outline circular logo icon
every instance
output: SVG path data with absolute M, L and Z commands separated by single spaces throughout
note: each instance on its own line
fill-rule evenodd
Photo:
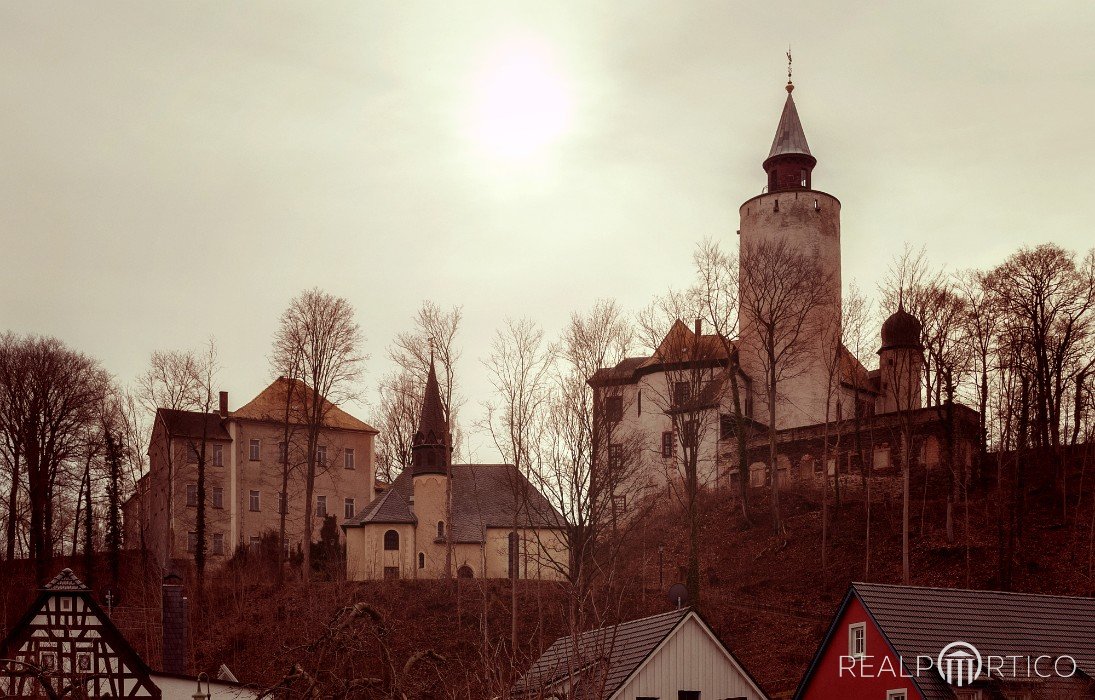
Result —
M 956 641 L 945 646 L 940 652 L 937 658 L 937 667 L 948 684 L 960 687 L 972 684 L 982 672 L 982 657 L 978 650 L 971 644 L 961 641 Z

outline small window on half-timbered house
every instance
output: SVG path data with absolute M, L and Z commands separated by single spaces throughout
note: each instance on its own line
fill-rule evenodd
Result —
M 76 657 L 76 671 L 82 674 L 92 672 L 92 654 L 89 652 L 77 652 Z

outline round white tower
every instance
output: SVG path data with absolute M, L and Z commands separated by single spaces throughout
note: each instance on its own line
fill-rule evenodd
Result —
M 822 423 L 826 420 L 826 400 L 829 383 L 829 370 L 839 337 L 841 310 L 840 247 L 840 201 L 831 195 L 812 189 L 812 171 L 817 162 L 810 152 L 791 92 L 794 88 L 789 79 L 785 105 L 769 155 L 762 165 L 768 176 L 766 191 L 746 201 L 740 208 L 740 238 L 741 284 L 747 284 L 750 253 L 762 246 L 782 243 L 790 250 L 808 256 L 819 268 L 827 282 L 823 304 L 815 306 L 797 339 L 799 351 L 780 368 L 777 361 L 777 429 Z M 754 400 L 753 418 L 765 424 L 770 420 L 765 385 L 767 359 L 762 334 L 744 303 L 740 310 L 740 354 L 742 369 L 751 378 Z M 829 408 L 830 418 L 835 418 L 836 394 Z M 794 330 L 785 329 L 777 336 L 788 337 L 796 334 Z

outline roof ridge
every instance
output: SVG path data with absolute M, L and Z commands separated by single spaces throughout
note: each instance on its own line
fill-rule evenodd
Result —
M 893 584 L 862 582 L 851 582 L 852 587 L 867 586 L 921 590 L 934 590 L 952 592 L 982 594 L 997 594 L 1013 596 L 1030 596 L 1048 598 L 1062 598 L 1074 600 L 1083 600 L 1095 602 L 1095 596 L 1086 596 L 1055 594 L 1031 593 L 1016 591 L 1001 591 L 990 589 L 951 588 L 942 586 L 920 586 L 908 584 Z

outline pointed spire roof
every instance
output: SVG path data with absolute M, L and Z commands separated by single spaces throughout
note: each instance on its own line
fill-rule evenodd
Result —
M 792 95 L 793 85 L 788 82 L 787 89 L 788 94 L 768 158 L 780 155 L 791 154 L 800 154 L 807 155 L 812 157 Z
M 431 435 L 439 441 L 444 441 L 448 433 L 432 351 L 431 352 L 429 371 L 425 388 L 418 432 L 425 438 Z

